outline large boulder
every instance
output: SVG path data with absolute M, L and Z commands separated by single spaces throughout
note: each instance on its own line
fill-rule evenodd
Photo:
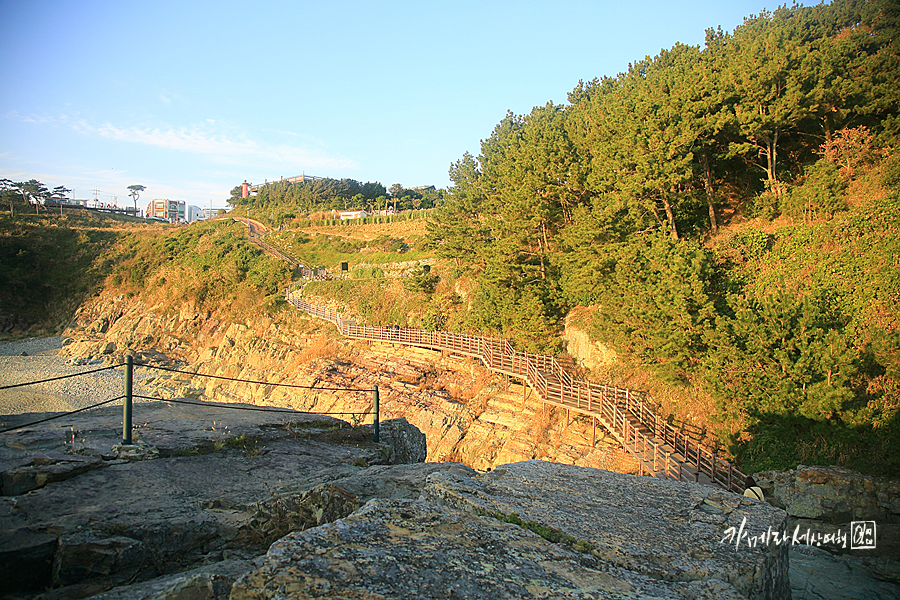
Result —
M 283 538 L 270 548 L 263 566 L 237 581 L 231 597 L 235 600 L 287 597 L 418 598 L 441 597 L 492 598 L 556 597 L 588 598 L 632 596 L 662 598 L 788 598 L 788 544 L 759 542 L 766 529 L 784 530 L 786 513 L 767 504 L 706 486 L 618 474 L 600 470 L 528 460 L 481 474 L 466 469 L 438 470 L 428 475 L 420 500 L 372 500 L 348 517 Z
M 231 600 L 267 600 L 277 598 L 345 598 L 364 599 L 405 598 L 458 598 L 491 600 L 533 598 L 594 598 L 609 597 L 738 599 L 744 597 L 722 581 L 673 582 L 657 579 L 606 563 L 593 556 L 547 540 L 527 529 L 491 518 L 415 500 L 374 500 L 347 518 L 283 538 L 271 547 L 262 566 L 241 578 L 232 587 Z
M 801 466 L 789 471 L 768 471 L 755 474 L 755 479 L 766 495 L 766 499 L 774 505 L 784 509 L 790 516 L 802 518 L 817 519 L 833 523 L 843 523 L 855 520 L 876 520 L 886 523 L 900 523 L 900 482 L 869 476 L 838 466 Z
M 788 527 L 802 542 L 822 548 L 836 554 L 852 554 L 858 556 L 880 557 L 900 562 L 900 482 L 866 475 L 838 466 L 801 466 L 789 471 L 769 471 L 753 474 L 771 504 L 784 509 L 788 515 Z M 861 527 L 872 531 L 874 544 L 867 544 L 853 539 L 853 530 Z
M 727 583 L 739 593 L 751 598 L 781 598 L 789 595 L 787 543 L 759 543 L 749 538 L 772 530 L 781 532 L 787 528 L 785 512 L 765 503 L 703 485 L 643 477 L 532 460 L 505 466 L 488 473 L 467 479 L 438 474 L 430 476 L 424 497 L 476 513 L 496 514 L 550 529 L 584 547 L 590 547 L 593 555 L 608 563 L 652 577 L 672 581 L 700 581 L 713 578 Z
M 411 464 L 425 462 L 427 452 L 426 437 L 419 429 L 407 422 L 403 417 L 380 423 L 380 443 L 385 444 L 385 449 L 382 453 L 384 464 Z

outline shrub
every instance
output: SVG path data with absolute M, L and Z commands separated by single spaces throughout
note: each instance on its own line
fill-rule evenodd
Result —
M 847 186 L 847 182 L 836 165 L 824 159 L 816 162 L 805 170 L 803 182 L 800 186 L 796 186 L 781 197 L 781 211 L 793 217 L 801 217 L 807 221 L 822 216 L 832 217 L 836 212 L 847 209 L 843 198 L 843 194 Z

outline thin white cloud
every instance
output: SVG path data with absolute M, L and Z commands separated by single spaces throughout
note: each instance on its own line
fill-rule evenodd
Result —
M 159 90 L 157 94 L 158 99 L 166 106 L 170 106 L 174 103 L 184 103 L 183 99 L 179 93 L 169 90 L 161 88 L 156 88 Z
M 356 168 L 356 164 L 348 158 L 332 155 L 322 151 L 286 144 L 268 144 L 255 141 L 244 135 L 235 136 L 217 132 L 214 128 L 215 121 L 207 118 L 202 124 L 189 127 L 121 127 L 108 123 L 95 126 L 82 119 L 74 123 L 74 128 L 81 133 L 108 139 L 203 155 L 215 160 L 231 164 L 248 166 L 254 163 L 284 163 L 289 166 L 301 169 L 308 168 L 349 169 Z
M 57 121 L 56 118 L 43 115 L 37 115 L 33 114 L 29 115 L 24 115 L 14 110 L 7 113 L 6 117 L 29 123 L 48 123 Z

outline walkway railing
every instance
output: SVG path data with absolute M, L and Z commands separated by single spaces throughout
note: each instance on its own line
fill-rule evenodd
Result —
M 535 393 L 541 402 L 575 411 L 595 419 L 613 434 L 628 452 L 637 458 L 643 468 L 660 478 L 713 483 L 731 491 L 743 493 L 746 475 L 719 454 L 717 447 L 705 445 L 698 429 L 675 426 L 659 416 L 650 403 L 646 393 L 577 379 L 550 356 L 516 351 L 507 340 L 439 331 L 426 331 L 418 329 L 361 325 L 352 320 L 343 318 L 336 310 L 307 303 L 294 288 L 286 292 L 286 300 L 295 307 L 312 315 L 335 323 L 343 335 L 349 338 L 401 344 L 461 354 L 479 359 L 488 369 L 523 380 Z
M 124 394 L 110 399 L 71 411 L 59 413 L 34 421 L 0 429 L 0 434 L 6 433 L 68 416 L 103 406 L 123 399 L 122 444 L 126 446 L 132 445 L 132 431 L 133 399 L 153 400 L 181 404 L 198 405 L 217 409 L 274 412 L 289 415 L 307 414 L 322 415 L 334 415 L 360 417 L 373 414 L 373 441 L 377 444 L 380 440 L 380 411 L 379 390 L 377 385 L 373 385 L 371 390 L 356 388 L 328 388 L 286 383 L 279 383 L 250 380 L 183 370 L 151 364 L 137 365 L 146 368 L 186 375 L 193 377 L 208 378 L 276 387 L 298 388 L 309 390 L 335 392 L 363 392 L 372 394 L 372 402 L 369 410 L 353 412 L 349 411 L 317 412 L 304 411 L 275 407 L 200 403 L 188 400 L 173 398 L 162 398 L 133 394 L 133 356 L 127 355 L 124 363 L 116 364 L 96 369 L 45 379 L 0 386 L 0 390 L 31 386 L 54 381 L 78 377 L 125 366 Z

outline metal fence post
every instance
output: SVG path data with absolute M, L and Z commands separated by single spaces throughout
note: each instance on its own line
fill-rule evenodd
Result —
M 380 439 L 380 420 L 379 391 L 377 385 L 373 385 L 374 425 L 373 429 L 374 433 L 374 443 L 379 443 Z
M 132 445 L 132 398 L 133 376 L 133 357 L 127 354 L 125 366 L 125 396 L 123 406 L 123 432 L 122 441 L 123 445 Z

